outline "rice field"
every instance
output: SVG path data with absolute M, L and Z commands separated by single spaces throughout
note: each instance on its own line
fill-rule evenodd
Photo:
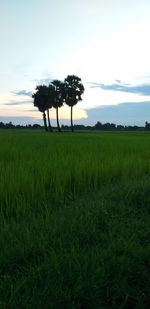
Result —
M 149 308 L 150 300 L 150 132 L 137 132 L 63 133 L 46 133 L 41 131 L 9 130 L 0 130 L 0 224 L 1 228 L 0 239 L 0 308 L 58 308 L 72 309 L 95 308 L 99 309 L 108 308 Z

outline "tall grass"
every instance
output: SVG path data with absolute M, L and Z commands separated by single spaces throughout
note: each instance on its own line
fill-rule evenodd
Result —
M 58 134 L 47 134 L 43 132 L 7 131 L 0 131 L 0 207 L 2 232 L 0 237 L 1 247 L 0 267 L 1 271 L 0 300 L 1 308 L 148 308 L 150 288 L 149 265 L 150 251 L 149 239 L 150 171 L 150 135 L 146 133 L 77 133 L 73 135 L 68 133 Z
M 1 202 L 6 212 L 6 205 L 10 206 L 15 208 L 23 202 L 31 205 L 40 204 L 44 202 L 59 204 L 68 198 L 90 190 L 97 189 L 113 181 L 116 182 L 125 181 L 129 179 L 139 177 L 149 172 L 150 164 L 150 142 L 148 134 L 104 134 L 76 134 L 74 137 L 68 134 L 61 135 L 45 135 L 42 133 L 31 133 L 31 134 L 24 132 L 12 133 L 3 132 L 0 137 L 1 141 L 0 182 Z

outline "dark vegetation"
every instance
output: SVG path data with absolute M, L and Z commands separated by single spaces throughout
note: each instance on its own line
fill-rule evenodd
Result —
M 127 308 L 149 309 L 150 293 L 150 153 L 150 139 L 149 132 L 119 132 L 77 133 L 73 136 L 68 132 L 64 134 L 46 134 L 41 131 L 30 131 L 29 135 L 25 130 L 0 130 L 0 137 L 0 199 L 0 224 L 1 228 L 0 239 L 0 308 L 67 309 L 84 309 Z
M 82 125 L 73 125 L 73 130 L 82 131 L 82 130 L 85 131 L 142 131 L 147 130 L 145 131 L 150 131 L 150 123 L 146 122 L 145 125 L 146 126 L 130 126 L 132 125 L 127 126 L 121 125 L 117 125 L 113 123 L 106 123 L 102 124 L 102 123 L 98 121 L 94 126 L 87 125 L 87 126 L 80 124 Z M 27 125 L 15 125 L 11 122 L 7 123 L 0 122 L 0 129 L 43 129 L 44 127 L 38 124 L 33 124 L 32 126 L 31 124 Z M 66 131 L 70 131 L 70 127 L 67 125 L 62 125 L 61 128 L 61 130 Z M 56 131 L 57 129 L 57 127 L 53 127 L 53 130 L 49 125 L 50 131 Z
M 59 110 L 63 105 L 65 102 L 71 109 L 71 128 L 72 132 L 74 131 L 73 122 L 73 106 L 77 104 L 78 102 L 82 100 L 81 96 L 84 92 L 84 87 L 79 77 L 74 75 L 68 75 L 64 82 L 63 82 L 59 80 L 55 80 L 50 83 L 49 86 L 44 85 L 40 85 L 36 87 L 36 91 L 32 96 L 34 100 L 34 106 L 38 107 L 39 111 L 43 113 L 43 118 L 45 130 L 48 131 L 52 132 L 52 129 L 50 119 L 50 115 L 49 111 L 53 106 L 56 110 L 56 114 L 57 126 L 59 132 L 61 132 L 61 129 L 59 123 Z M 46 111 L 47 113 L 47 119 L 46 120 Z M 48 126 L 47 124 L 47 120 L 48 119 Z

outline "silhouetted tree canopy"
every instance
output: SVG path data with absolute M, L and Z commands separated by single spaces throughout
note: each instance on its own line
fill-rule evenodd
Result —
M 36 91 L 32 96 L 32 97 L 34 100 L 34 106 L 38 107 L 39 111 L 43 113 L 43 120 L 46 132 L 47 131 L 48 131 L 47 123 L 46 119 L 46 115 L 45 111 L 49 108 L 48 99 L 48 87 L 44 85 L 40 85 L 36 87 Z
M 71 107 L 71 126 L 72 132 L 74 131 L 73 122 L 73 106 L 77 104 L 78 102 L 82 100 L 82 97 L 81 97 L 84 92 L 84 87 L 82 83 L 81 82 L 81 78 L 77 77 L 79 76 L 72 75 L 68 75 L 66 79 L 65 77 L 65 101 L 67 105 Z
M 59 122 L 58 108 L 62 107 L 64 102 L 64 83 L 59 80 L 54 80 L 49 86 L 49 87 L 53 87 L 53 98 L 52 105 L 56 110 L 56 116 L 58 131 L 61 132 L 61 130 Z
M 56 113 L 57 127 L 59 132 L 61 132 L 61 128 L 59 122 L 59 114 L 58 110 L 62 107 L 64 103 L 71 107 L 71 125 L 72 133 L 74 129 L 73 126 L 73 106 L 77 104 L 78 102 L 82 100 L 82 95 L 84 92 L 84 87 L 79 77 L 74 75 L 68 75 L 64 82 L 63 82 L 59 80 L 53 80 L 49 85 L 49 86 L 44 85 L 40 85 L 36 87 L 36 91 L 32 96 L 34 100 L 34 106 L 38 107 L 39 111 L 43 112 L 43 119 L 46 132 L 48 129 L 47 125 L 47 121 L 48 118 L 49 131 L 52 131 L 52 126 L 51 126 L 49 109 L 53 108 L 52 107 L 56 109 Z M 46 110 L 47 112 L 47 119 L 46 118 Z
M 150 131 L 150 123 L 146 122 L 145 124 L 145 128 L 144 126 L 131 126 L 117 125 L 109 123 L 105 123 L 103 124 L 99 122 L 98 122 L 93 126 L 87 125 L 87 126 L 80 124 L 79 125 L 75 124 L 74 127 L 76 130 L 83 131 L 89 130 L 87 131 L 101 131 L 99 130 L 106 131 L 142 131 L 147 130 L 145 131 Z M 42 129 L 43 127 L 42 125 L 36 124 L 30 125 L 32 124 L 24 125 L 15 125 L 11 122 L 7 123 L 0 122 L 0 129 Z M 65 131 L 69 131 L 70 129 L 71 128 L 67 125 L 62 125 L 61 128 Z M 57 128 L 55 126 L 54 128 L 55 132 Z

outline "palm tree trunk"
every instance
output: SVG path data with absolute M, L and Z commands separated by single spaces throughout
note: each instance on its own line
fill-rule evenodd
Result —
M 44 111 L 43 114 L 43 120 L 46 133 L 48 130 L 46 118 L 46 115 Z
M 48 121 L 49 131 L 52 132 L 53 132 L 50 120 L 49 111 L 49 109 L 47 109 L 47 115 Z
M 59 123 L 58 110 L 58 106 L 56 109 L 56 115 L 57 123 L 58 131 L 61 132 L 61 129 Z
M 74 132 L 73 121 L 73 106 L 71 106 L 71 128 L 72 132 Z

